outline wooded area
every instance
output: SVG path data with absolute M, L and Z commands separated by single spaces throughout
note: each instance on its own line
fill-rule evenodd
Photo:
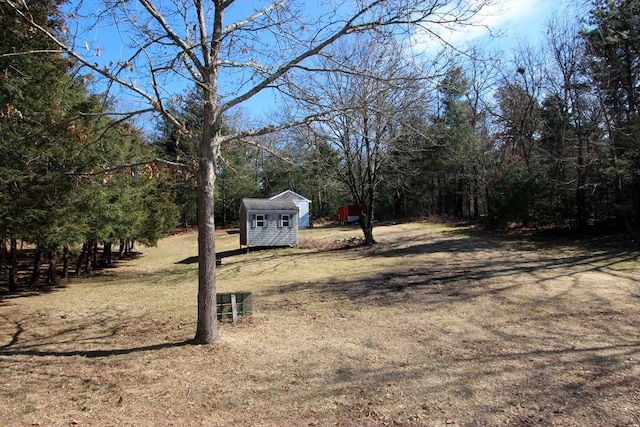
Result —
M 50 266 L 45 280 L 50 284 L 56 284 L 60 276 L 67 277 L 71 269 L 75 274 L 88 273 L 98 265 L 106 266 L 112 262 L 111 245 L 120 243 L 120 257 L 133 240 L 151 243 L 175 228 L 178 209 L 171 200 L 173 176 L 152 163 L 153 151 L 141 132 L 127 122 L 107 115 L 109 106 L 99 94 L 92 94 L 85 87 L 91 76 L 74 74 L 74 64 L 61 55 L 51 55 L 48 51 L 53 48 L 44 36 L 20 21 L 5 4 L 0 2 L 1 49 L 0 120 L 0 256 L 3 284 L 11 292 L 17 291 L 22 249 L 28 249 L 32 263 L 26 285 L 32 288 L 38 285 L 41 266 L 44 261 Z M 30 11 L 53 30 L 58 30 L 64 20 L 48 2 L 32 2 Z M 98 244 L 102 254 L 100 260 L 97 256 Z
M 581 228 L 602 224 L 618 228 L 636 239 L 640 233 L 640 108 L 638 78 L 640 74 L 640 0 L 594 0 L 586 17 L 550 21 L 546 40 L 539 45 L 522 45 L 513 52 L 494 52 L 475 46 L 461 54 L 445 45 L 436 62 L 397 54 L 403 49 L 395 31 L 363 32 L 372 24 L 349 24 L 284 69 L 278 68 L 247 92 L 209 112 L 218 95 L 197 79 L 183 97 L 152 105 L 158 124 L 143 127 L 128 114 L 117 114 L 119 98 L 90 90 L 100 71 L 63 50 L 47 34 L 68 37 L 67 16 L 57 1 L 37 0 L 27 5 L 1 0 L 0 7 L 0 221 L 2 283 L 11 293 L 19 290 L 18 261 L 21 248 L 33 250 L 33 272 L 44 262 L 50 265 L 49 283 L 66 274 L 73 258 L 77 273 L 89 272 L 98 246 L 108 255 L 112 245 L 135 240 L 151 244 L 178 225 L 191 226 L 214 214 L 219 225 L 231 225 L 237 218 L 241 198 L 268 197 L 289 188 L 312 200 L 312 218 L 334 218 L 338 206 L 348 201 L 368 206 L 374 220 L 406 220 L 434 215 L 476 219 L 492 227 L 507 226 Z M 251 132 L 232 108 L 280 79 L 290 102 L 282 107 L 283 125 L 264 124 Z M 374 243 L 373 223 L 360 223 L 368 243 Z M 219 19 L 230 2 L 213 2 Z M 124 62 L 112 76 L 113 82 L 132 65 Z M 261 15 L 299 11 L 266 8 Z M 394 15 L 380 25 L 404 23 Z M 40 278 L 35 274 L 23 283 L 35 286 Z M 362 10 L 368 13 L 384 2 L 373 2 Z M 211 182 L 210 195 L 201 192 L 203 182 Z M 211 169 L 211 178 L 204 176 L 203 165 Z M 462 24 L 470 17 L 461 12 L 458 17 Z M 304 67 L 296 66 L 309 58 L 316 58 Z M 207 62 L 199 71 L 213 70 Z
M 622 229 L 632 237 L 640 233 L 638 123 L 639 23 L 635 13 L 640 9 L 639 1 L 596 2 L 585 20 L 560 18 L 549 22 L 546 37 L 540 45 L 523 45 L 500 60 L 487 59 L 491 53 L 474 46 L 468 55 L 451 57 L 441 69 L 424 71 L 416 67 L 410 58 L 398 58 L 391 53 L 400 49 L 390 40 L 361 39 L 334 47 L 332 58 L 344 58 L 352 70 L 366 70 L 358 74 L 326 74 L 304 86 L 296 98 L 298 107 L 312 114 L 332 105 L 351 106 L 351 110 L 330 120 L 281 132 L 256 146 L 225 146 L 218 174 L 216 209 L 219 225 L 234 222 L 242 197 L 267 197 L 289 188 L 312 199 L 313 218 L 334 218 L 338 206 L 348 201 L 375 207 L 373 217 L 379 220 L 404 220 L 432 215 L 482 219 L 485 225 L 501 227 L 507 226 L 581 228 L 600 224 Z M 186 223 L 195 218 L 194 206 L 182 205 L 182 219 Z M 188 120 L 198 115 L 194 104 L 186 104 L 180 113 Z M 167 159 L 176 160 L 166 137 L 159 140 Z M 427 81 L 426 77 L 438 77 L 435 83 Z M 353 98 L 360 98 L 354 109 Z

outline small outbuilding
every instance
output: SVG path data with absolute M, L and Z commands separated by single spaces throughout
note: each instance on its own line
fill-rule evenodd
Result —
M 338 207 L 338 219 L 341 224 L 357 222 L 359 220 L 360 212 L 360 206 L 356 204 L 349 204 Z M 362 209 L 362 213 L 368 217 L 368 209 L 367 205 L 363 205 Z
M 287 190 L 270 198 L 269 200 L 290 200 L 294 202 L 298 207 L 298 228 L 310 228 L 310 208 L 311 200 L 308 199 L 298 194 L 291 190 Z
M 251 198 L 244 198 L 240 207 L 240 245 L 248 247 L 269 247 L 298 246 L 298 206 L 291 200 L 275 200 Z

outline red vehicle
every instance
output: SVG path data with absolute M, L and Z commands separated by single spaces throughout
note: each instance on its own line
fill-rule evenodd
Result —
M 359 205 L 355 204 L 348 204 L 338 208 L 338 219 L 340 224 L 356 222 L 358 221 L 360 212 Z M 363 207 L 363 213 L 368 216 L 368 209 L 365 204 Z

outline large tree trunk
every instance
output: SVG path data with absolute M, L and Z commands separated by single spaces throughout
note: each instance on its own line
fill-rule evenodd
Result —
M 368 211 L 365 215 L 364 204 L 359 204 L 359 219 L 358 221 L 364 236 L 365 242 L 364 240 L 365 245 L 372 245 L 376 243 L 373 234 L 373 198 L 371 194 L 368 198 Z
M 204 113 L 204 130 L 200 146 L 200 157 L 198 173 L 197 203 L 198 209 L 198 302 L 197 325 L 196 333 L 193 342 L 199 344 L 208 344 L 216 342 L 219 337 L 216 315 L 215 236 L 214 203 L 215 171 L 215 164 L 220 136 L 214 110 L 216 101 L 211 93 L 209 93 L 209 102 L 205 102 Z
M 363 232 L 364 238 L 364 244 L 367 245 L 372 245 L 376 243 L 374 238 L 373 235 L 373 231 L 372 227 L 368 225 L 370 223 L 366 219 L 361 216 L 360 223 L 361 228 Z
M 198 275 L 198 302 L 197 327 L 194 342 L 200 344 L 208 344 L 217 341 L 218 335 L 215 313 L 216 292 L 215 273 L 215 229 L 213 205 L 213 194 L 214 182 L 213 165 L 201 160 L 199 169 L 200 182 L 198 188 L 198 258 L 199 262 Z

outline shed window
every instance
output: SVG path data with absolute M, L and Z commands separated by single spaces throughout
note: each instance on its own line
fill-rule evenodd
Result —
M 259 227 L 261 228 L 266 226 L 266 219 L 267 219 L 265 214 L 257 214 L 255 215 L 254 216 L 254 227 Z
M 290 227 L 290 215 L 288 214 L 282 214 L 280 218 L 280 227 Z

